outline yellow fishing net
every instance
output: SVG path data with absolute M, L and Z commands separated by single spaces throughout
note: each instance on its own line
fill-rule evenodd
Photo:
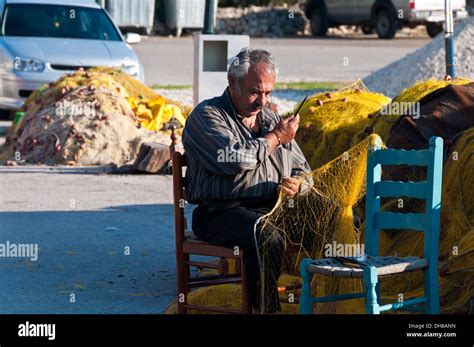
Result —
M 96 67 L 88 70 L 90 72 L 99 72 L 108 74 L 127 91 L 128 95 L 127 99 L 138 120 L 143 128 L 154 131 L 161 130 L 164 124 L 174 119 L 184 128 L 185 118 L 191 111 L 191 107 L 180 104 L 180 103 L 166 98 L 158 94 L 150 88 L 129 75 L 117 69 L 106 67 Z
M 303 106 L 300 112 L 300 127 L 296 139 L 313 170 L 332 160 L 367 137 L 370 132 L 367 128 L 373 123 L 369 117 L 381 109 L 390 102 L 390 99 L 382 94 L 370 92 L 360 80 L 338 91 L 329 93 L 319 93 L 310 97 Z
M 128 101 L 132 108 L 132 109 L 141 125 L 146 129 L 151 130 L 161 130 L 164 124 L 170 122 L 173 118 L 183 127 L 185 122 L 185 118 L 179 106 L 169 103 L 163 96 L 156 96 L 153 98 L 141 98 L 129 97 Z

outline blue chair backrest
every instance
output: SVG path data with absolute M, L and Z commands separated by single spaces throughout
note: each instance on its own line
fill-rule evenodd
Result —
M 367 165 L 366 221 L 365 234 L 365 250 L 368 255 L 378 256 L 380 233 L 380 229 L 409 229 L 424 232 L 424 257 L 430 260 L 437 261 L 438 253 L 442 176 L 443 154 L 443 140 L 439 137 L 432 137 L 429 141 L 429 148 L 421 150 L 404 150 L 382 149 L 380 142 L 369 150 Z M 427 167 L 427 181 L 411 182 L 389 181 L 381 179 L 382 165 L 400 165 L 421 166 Z M 406 197 L 422 199 L 426 201 L 425 213 L 397 213 L 380 211 L 380 199 L 388 197 L 395 198 Z

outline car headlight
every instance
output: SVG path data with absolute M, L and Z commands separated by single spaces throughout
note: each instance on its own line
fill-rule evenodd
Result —
M 130 64 L 122 64 L 121 69 L 124 72 L 128 74 L 133 76 L 137 76 L 139 72 L 139 67 L 135 64 L 131 63 L 133 64 L 128 63 Z
M 13 62 L 14 70 L 18 71 L 27 72 L 40 72 L 44 71 L 45 67 L 45 65 L 43 61 L 35 59 L 27 58 L 16 57 Z

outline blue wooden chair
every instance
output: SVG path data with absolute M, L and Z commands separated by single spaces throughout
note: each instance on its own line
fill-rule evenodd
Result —
M 300 298 L 300 313 L 309 314 L 313 312 L 313 304 L 318 303 L 366 297 L 365 305 L 366 313 L 375 314 L 396 309 L 435 314 L 439 313 L 438 262 L 439 227 L 440 217 L 443 153 L 443 140 L 439 137 L 432 137 L 429 142 L 429 148 L 422 150 L 407 150 L 381 149 L 380 143 L 369 150 L 367 169 L 365 248 L 366 256 L 361 258 L 329 258 L 317 260 L 303 259 L 300 265 L 300 271 L 303 279 L 302 294 Z M 408 229 L 424 232 L 424 258 L 379 256 L 379 235 L 381 229 Z M 423 297 L 409 299 L 405 301 L 381 305 L 379 277 L 404 273 L 409 271 L 423 271 L 424 279 L 424 293 Z M 313 274 L 320 274 L 328 276 L 362 278 L 365 289 L 363 293 L 354 293 L 314 298 L 311 292 L 311 282 Z M 404 182 L 381 180 L 381 165 L 400 165 L 427 166 L 427 180 L 419 182 Z M 410 197 L 426 200 L 425 213 L 397 213 L 380 211 L 380 199 L 387 197 Z

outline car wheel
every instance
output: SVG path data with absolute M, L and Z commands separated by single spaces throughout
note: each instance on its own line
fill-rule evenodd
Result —
M 436 23 L 427 23 L 426 26 L 427 32 L 430 37 L 433 38 L 443 31 L 443 27 L 442 24 Z
M 368 25 L 364 25 L 361 27 L 363 34 L 368 35 L 373 34 L 374 32 L 374 28 L 372 26 Z
M 173 31 L 172 35 L 176 37 L 181 37 L 182 33 L 182 28 L 178 27 L 177 27 L 173 29 Z
M 385 39 L 390 39 L 394 37 L 398 28 L 398 22 L 396 16 L 387 9 L 383 8 L 377 12 L 376 17 L 376 30 L 379 37 Z
M 318 7 L 316 7 L 312 9 L 311 14 L 311 28 L 313 36 L 325 36 L 327 32 L 327 21 L 325 12 L 322 8 Z

